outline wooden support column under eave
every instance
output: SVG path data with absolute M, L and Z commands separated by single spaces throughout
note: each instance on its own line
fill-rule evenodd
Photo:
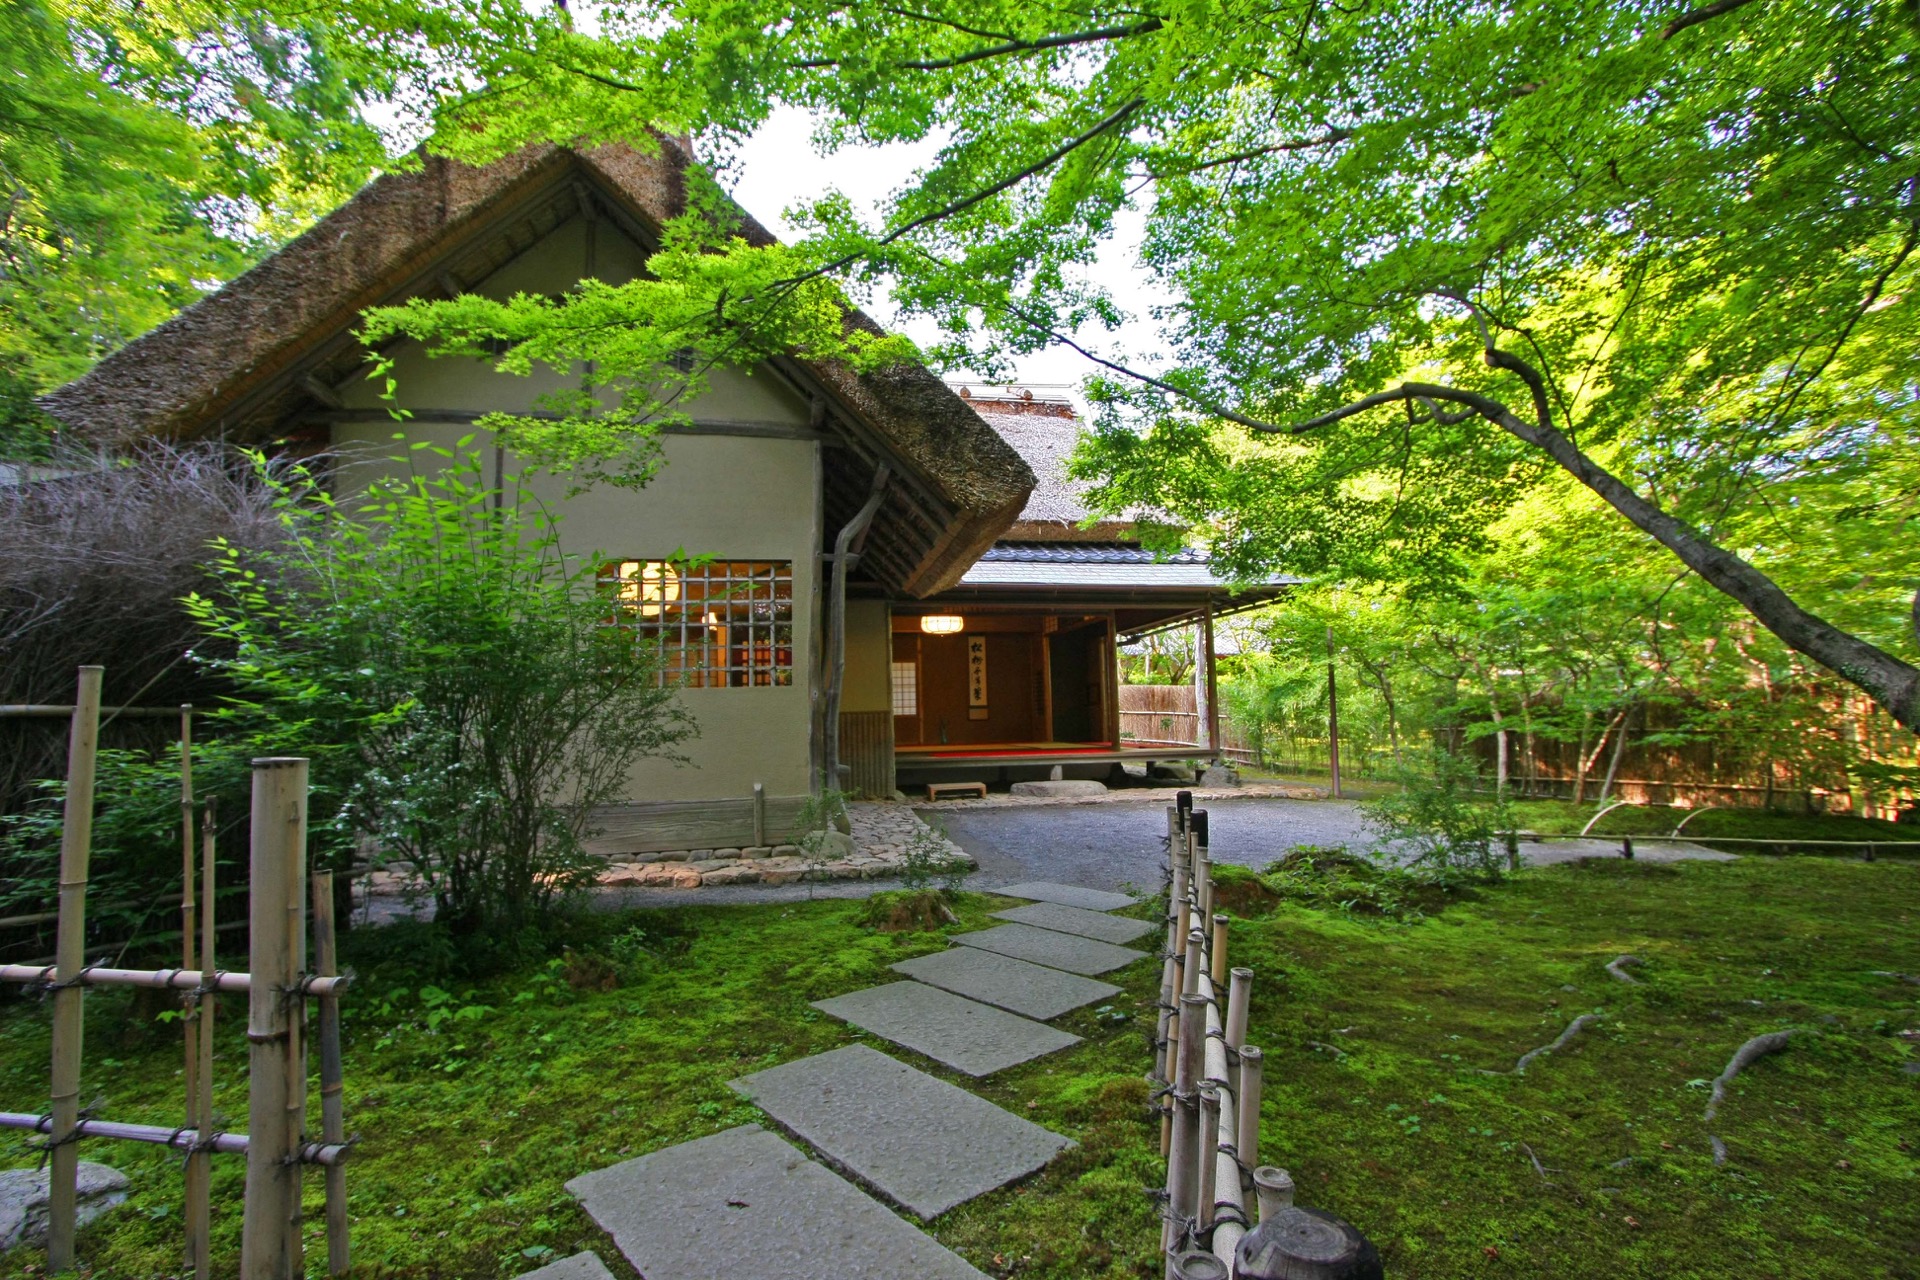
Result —
M 1118 704 L 1118 693 L 1119 683 L 1116 615 L 1110 610 L 1106 615 L 1107 627 L 1105 648 L 1104 712 L 1109 717 L 1110 737 L 1113 750 L 1117 752 L 1121 749 L 1122 737 L 1122 727 Z
M 1213 609 L 1213 602 L 1209 598 L 1204 615 L 1204 653 L 1206 688 L 1208 749 L 1217 755 L 1221 752 L 1221 742 Z

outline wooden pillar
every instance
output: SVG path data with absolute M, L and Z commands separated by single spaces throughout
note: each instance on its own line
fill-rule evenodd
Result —
M 204 976 L 196 1004 L 198 1102 L 194 1109 L 204 1139 L 213 1117 L 213 1047 L 217 998 L 209 979 L 216 970 L 216 804 L 210 797 L 203 810 L 201 832 L 200 899 L 200 942 L 198 958 Z M 210 1152 L 202 1147 L 187 1156 L 187 1194 L 183 1213 L 190 1247 L 194 1253 L 195 1280 L 210 1280 Z
M 241 1280 L 291 1280 L 301 1274 L 298 1217 L 301 1167 L 294 1161 L 301 1137 L 297 1104 L 305 1102 L 293 1086 L 299 1034 L 292 995 L 304 943 L 288 926 L 304 889 L 308 761 L 300 758 L 264 758 L 253 761 L 249 913 L 249 1122 Z
M 181 961 L 183 970 L 198 971 L 203 967 L 196 961 L 197 928 L 196 865 L 192 763 L 192 705 L 180 706 L 181 725 L 180 748 L 181 819 L 183 866 L 181 901 Z M 187 1269 L 197 1277 L 204 1276 L 210 1264 L 206 1224 L 196 1210 L 207 1202 L 209 1168 L 206 1156 L 191 1152 L 184 1169 L 185 1260 Z M 201 1094 L 199 1040 L 199 1022 L 208 1000 L 199 992 L 183 992 L 185 1126 L 204 1134 L 211 1126 L 211 1115 L 200 1110 Z
M 1204 645 L 1206 717 L 1207 746 L 1209 750 L 1217 754 L 1223 745 L 1221 741 L 1214 626 L 1212 604 L 1209 599 L 1204 616 Z
M 1106 634 L 1104 646 L 1103 679 L 1101 683 L 1105 727 L 1113 749 L 1116 753 L 1121 750 L 1123 737 L 1119 709 L 1119 683 L 1116 615 L 1109 611 L 1106 620 Z
M 1333 798 L 1341 798 L 1340 750 L 1336 671 L 1333 658 L 1334 640 L 1332 629 L 1330 625 L 1327 629 L 1327 673 L 1329 742 L 1331 794 Z
M 324 1143 L 344 1143 L 343 1074 L 338 995 L 319 997 L 320 1089 Z M 328 1276 L 343 1276 L 350 1270 L 349 1231 L 344 1165 L 337 1163 L 324 1168 Z M 312 923 L 315 972 L 323 977 L 337 975 L 333 874 L 325 871 L 312 877 Z
M 78 1152 L 75 1145 L 83 1035 L 83 989 L 76 977 L 85 965 L 85 903 L 88 878 L 103 667 L 95 665 L 79 667 L 76 701 L 71 724 L 61 849 L 51 1055 L 51 1151 L 48 1214 L 48 1271 L 57 1273 L 73 1266 Z

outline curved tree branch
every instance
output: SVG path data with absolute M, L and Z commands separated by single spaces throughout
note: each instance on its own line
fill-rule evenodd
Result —
M 945 58 L 906 61 L 893 64 L 894 69 L 925 71 L 950 69 L 979 61 L 1016 54 L 1123 39 L 1158 31 L 1164 25 L 1159 17 L 1149 17 L 1137 23 L 1048 36 L 1031 40 L 1015 39 Z M 796 69 L 818 69 L 843 66 L 844 59 L 798 60 L 787 64 Z
M 1671 39 L 1681 31 L 1743 7 L 1753 0 L 1715 0 L 1715 2 L 1687 12 L 1669 22 L 1662 32 L 1662 39 Z

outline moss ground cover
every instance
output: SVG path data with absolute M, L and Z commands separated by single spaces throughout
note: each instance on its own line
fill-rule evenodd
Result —
M 1247 894 L 1232 957 L 1258 971 L 1252 1033 L 1269 1063 L 1263 1158 L 1294 1169 L 1305 1201 L 1345 1214 L 1376 1238 L 1394 1276 L 1719 1277 L 1920 1276 L 1920 1079 L 1903 1071 L 1915 1049 L 1900 1033 L 1920 1025 L 1920 987 L 1875 973 L 1920 974 L 1920 878 L 1911 864 L 1786 857 L 1670 866 L 1601 862 L 1537 869 L 1407 924 Z M 576 1173 L 762 1117 L 725 1087 L 735 1075 L 861 1038 L 806 1003 L 886 979 L 889 962 L 946 945 L 943 932 L 981 927 L 1004 900 L 969 893 L 944 931 L 884 933 L 863 924 L 861 903 L 829 901 L 593 916 L 574 927 L 568 952 L 471 984 L 441 973 L 422 935 L 380 930 L 352 940 L 363 978 L 348 1014 L 348 1116 L 363 1145 L 350 1177 L 359 1276 L 506 1278 L 583 1245 L 620 1261 L 561 1188 Z M 943 1215 L 930 1229 L 987 1273 L 1077 1280 L 1154 1275 L 1155 1208 L 1143 1190 L 1161 1179 L 1141 1075 L 1157 974 L 1140 964 L 1117 976 L 1126 994 L 1060 1021 L 1085 1044 L 967 1086 L 1080 1142 L 1043 1174 Z M 112 1117 L 173 1123 L 178 1061 L 172 1029 L 144 1030 L 127 1005 L 92 995 L 86 1097 Z M 82 1235 L 96 1276 L 173 1275 L 179 1240 L 178 1165 L 161 1153 L 101 1143 L 88 1150 L 134 1175 L 132 1205 Z M 47 1048 L 44 1010 L 24 1001 L 0 1009 L 0 1108 L 41 1107 Z M 1712 1130 L 1728 1144 L 1728 1164 L 1712 1163 L 1701 1087 L 1749 1035 L 1792 1025 L 1808 1033 L 1737 1080 Z M 237 1266 L 240 1164 L 218 1161 L 219 1273 Z M 221 1037 L 222 1109 L 243 1124 L 244 1049 L 233 1009 Z M 1606 1020 L 1522 1076 L 1490 1075 L 1596 1008 Z M 1638 987 L 1614 982 L 1602 966 L 1624 951 L 1643 957 Z M 31 1163 L 25 1143 L 3 1139 L 0 1165 Z M 25 1250 L 0 1263 L 12 1275 L 40 1261 Z M 309 1185 L 308 1218 L 318 1222 L 318 1180 Z
M 1711 847 L 1724 847 L 1733 852 L 1752 852 L 1755 847 L 1732 841 L 1716 846 L 1713 837 L 1747 837 L 1776 840 L 1913 842 L 1910 848 L 1884 850 L 1887 856 L 1920 856 L 1920 826 L 1841 815 L 1794 814 L 1742 808 L 1704 811 L 1687 822 L 1683 835 Z M 1558 834 L 1577 833 L 1601 811 L 1598 805 L 1555 800 L 1516 801 L 1514 807 L 1520 827 Z M 1595 835 L 1666 834 L 1696 811 L 1662 806 L 1626 805 L 1605 814 L 1594 828 Z M 1801 851 L 1812 852 L 1819 846 L 1811 846 Z

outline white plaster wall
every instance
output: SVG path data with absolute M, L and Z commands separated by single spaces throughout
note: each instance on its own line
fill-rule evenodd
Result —
M 682 690 L 679 696 L 700 727 L 700 736 L 683 746 L 689 765 L 646 760 L 632 773 L 627 800 L 636 802 L 743 797 L 760 781 L 772 796 L 805 794 L 810 786 L 808 677 L 814 666 L 815 557 L 819 499 L 817 446 L 812 441 L 723 434 L 671 434 L 663 437 L 664 465 L 652 483 L 637 491 L 600 485 L 570 497 L 567 477 L 535 477 L 530 488 L 558 518 L 561 543 L 569 555 L 661 559 L 680 549 L 723 559 L 791 559 L 794 571 L 794 682 L 793 686 Z M 482 361 L 429 359 L 415 344 L 404 344 L 394 352 L 397 404 L 418 411 L 483 412 L 530 409 L 537 396 L 562 385 L 555 372 L 522 379 L 496 373 Z M 335 426 L 332 443 L 342 456 L 336 486 L 343 496 L 365 488 L 375 477 L 440 466 L 437 455 L 404 447 L 420 440 L 448 447 L 469 435 L 490 480 L 494 480 L 494 448 L 489 434 L 462 423 L 388 420 L 376 415 Z M 805 426 L 808 406 L 771 375 L 718 371 L 708 392 L 688 407 L 695 423 Z M 509 264 L 477 290 L 498 297 L 521 291 L 558 293 L 579 278 L 585 261 L 585 226 L 575 219 Z M 603 223 L 597 230 L 596 257 L 602 279 L 627 279 L 641 260 L 637 249 Z M 380 409 L 379 388 L 359 379 L 341 388 L 342 398 L 355 409 Z M 514 474 L 520 463 L 508 455 L 504 468 Z

